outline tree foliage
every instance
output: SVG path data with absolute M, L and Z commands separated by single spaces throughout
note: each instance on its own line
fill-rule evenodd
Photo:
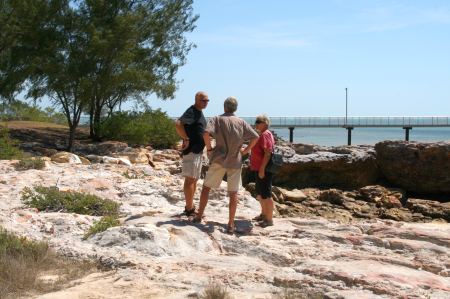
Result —
M 143 112 L 116 112 L 101 125 L 102 137 L 115 140 L 125 141 L 133 145 L 150 145 L 155 148 L 170 148 L 174 147 L 179 138 L 177 134 L 172 120 L 167 115 L 167 114 L 158 109 L 159 110 L 147 110 Z
M 86 112 L 90 115 L 91 135 L 94 139 L 100 137 L 101 123 L 104 117 L 110 115 L 118 105 L 129 100 L 142 101 L 146 96 L 153 94 L 162 99 L 172 98 L 178 83 L 175 77 L 178 70 L 186 61 L 186 56 L 193 46 L 184 36 L 186 32 L 191 32 L 198 17 L 193 14 L 192 0 L 80 0 L 76 1 L 60 0 L 1 0 L 0 27 L 2 28 L 0 38 L 0 97 L 7 99 L 25 87 L 30 98 L 49 97 L 60 107 L 66 116 L 70 131 L 68 148 L 72 145 L 75 129 L 79 124 L 81 113 Z

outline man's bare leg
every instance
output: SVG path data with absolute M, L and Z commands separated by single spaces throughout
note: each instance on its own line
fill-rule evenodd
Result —
M 229 192 L 230 201 L 229 204 L 229 218 L 228 227 L 234 229 L 235 226 L 234 222 L 236 210 L 237 209 L 238 197 L 237 192 Z
M 200 201 L 199 208 L 197 215 L 193 221 L 200 222 L 207 204 L 209 196 L 210 188 L 206 186 L 203 186 L 200 197 Z
M 266 212 L 265 216 L 267 221 L 270 222 L 273 220 L 273 215 L 274 203 L 272 198 L 271 197 L 263 200 L 265 200 L 266 207 L 265 212 Z
M 194 204 L 193 200 L 196 189 L 197 180 L 198 179 L 189 177 L 185 177 L 184 185 L 185 205 L 186 203 L 185 209 L 188 211 L 193 209 L 194 208 Z

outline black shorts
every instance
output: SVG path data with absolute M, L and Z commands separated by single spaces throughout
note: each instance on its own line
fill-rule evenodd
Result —
M 261 196 L 262 199 L 267 199 L 272 197 L 272 191 L 271 193 L 272 185 L 272 180 L 273 174 L 271 173 L 266 172 L 264 178 L 260 179 L 258 175 L 258 171 L 254 172 L 255 178 L 255 182 L 256 194 Z

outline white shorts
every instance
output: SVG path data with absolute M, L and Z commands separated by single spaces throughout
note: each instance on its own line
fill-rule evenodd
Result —
M 202 165 L 202 153 L 197 154 L 190 152 L 192 153 L 186 154 L 188 155 L 183 155 L 182 170 L 182 176 L 192 178 L 199 179 L 201 175 Z
M 221 164 L 213 163 L 209 168 L 206 175 L 204 182 L 204 186 L 211 188 L 218 188 L 222 181 L 225 174 L 227 174 L 227 188 L 228 192 L 238 192 L 242 184 L 241 181 L 241 168 L 237 169 L 230 169 L 224 168 Z

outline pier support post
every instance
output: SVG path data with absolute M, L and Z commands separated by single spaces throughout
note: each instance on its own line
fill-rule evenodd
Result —
M 344 127 L 347 129 L 348 133 L 347 145 L 351 145 L 351 131 L 355 128 L 353 127 Z
M 412 127 L 408 126 L 410 127 L 403 127 L 403 128 L 405 131 L 405 141 L 409 141 L 409 131 L 412 130 Z
M 293 135 L 294 127 L 290 127 L 288 128 L 289 130 L 289 142 L 292 143 L 293 143 Z

